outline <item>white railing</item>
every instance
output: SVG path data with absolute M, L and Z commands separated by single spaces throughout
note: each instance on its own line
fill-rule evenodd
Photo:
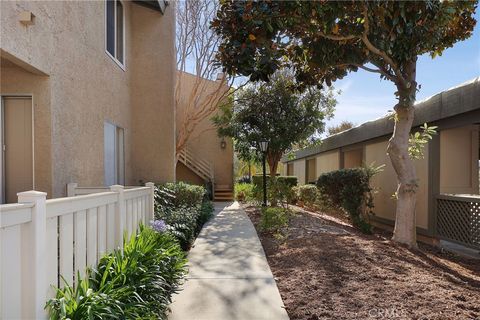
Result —
M 154 183 L 147 183 L 145 187 L 139 187 L 126 189 L 122 186 L 116 185 L 106 189 L 102 188 L 103 192 L 56 199 L 46 200 L 46 193 L 34 191 L 18 193 L 18 204 L 0 205 L 0 319 L 43 319 L 47 317 L 44 307 L 47 300 L 55 295 L 53 287 L 63 286 L 62 276 L 69 284 L 73 284 L 78 271 L 82 276 L 87 266 L 95 266 L 102 255 L 117 248 L 122 248 L 124 233 L 129 237 L 141 223 L 146 224 L 153 218 L 154 204 Z
M 214 176 L 214 170 L 212 165 L 208 162 L 192 154 L 192 153 L 188 147 L 186 147 L 180 151 L 179 156 L 179 161 L 181 162 L 196 173 L 202 178 L 206 180 L 210 180 L 213 184 Z

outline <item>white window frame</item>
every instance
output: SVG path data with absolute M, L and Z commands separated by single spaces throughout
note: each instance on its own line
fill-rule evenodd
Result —
M 107 4 L 108 0 L 105 0 L 104 11 L 104 18 L 105 26 L 104 30 L 105 32 L 104 41 L 105 53 L 124 71 L 126 71 L 126 52 L 125 48 L 126 48 L 125 44 L 126 40 L 125 27 L 126 24 L 125 15 L 126 8 L 124 2 L 120 0 L 112 0 L 114 3 L 114 21 L 115 19 L 114 28 L 114 51 L 118 50 L 117 49 L 117 17 L 116 19 L 117 14 L 116 3 L 119 2 L 122 4 L 123 24 L 122 29 L 123 27 L 123 58 L 123 62 L 120 61 L 107 50 L 107 35 L 108 29 L 107 31 L 108 26 L 107 21 Z

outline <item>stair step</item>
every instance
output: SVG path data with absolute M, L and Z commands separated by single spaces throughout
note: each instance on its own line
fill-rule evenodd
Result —
M 220 197 L 216 197 L 215 196 L 214 201 L 233 201 L 233 197 L 224 197 L 218 198 Z
M 234 199 L 234 193 L 232 189 L 231 188 L 219 189 L 216 188 L 214 192 L 214 199 L 217 200 L 226 200 L 230 201 Z

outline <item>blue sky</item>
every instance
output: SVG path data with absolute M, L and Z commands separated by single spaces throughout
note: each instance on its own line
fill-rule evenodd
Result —
M 465 41 L 457 43 L 454 47 L 447 49 L 442 56 L 431 59 L 428 55 L 419 57 L 417 68 L 417 82 L 422 86 L 417 95 L 418 101 L 477 77 L 480 76 L 480 9 L 477 9 L 476 18 L 478 22 L 471 37 Z M 396 102 L 394 94 L 395 88 L 391 81 L 381 80 L 377 74 L 359 70 L 334 83 L 335 88 L 343 91 L 339 96 L 334 118 L 327 122 L 327 126 L 339 123 L 344 120 L 348 120 L 358 125 L 366 121 L 378 118 L 382 116 L 392 109 Z

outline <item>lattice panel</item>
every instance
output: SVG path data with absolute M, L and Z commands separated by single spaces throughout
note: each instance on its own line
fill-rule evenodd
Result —
M 445 199 L 437 199 L 437 208 L 438 212 L 437 219 L 437 229 L 439 236 L 462 243 L 466 245 L 480 249 L 480 200 L 477 202 L 461 200 Z

